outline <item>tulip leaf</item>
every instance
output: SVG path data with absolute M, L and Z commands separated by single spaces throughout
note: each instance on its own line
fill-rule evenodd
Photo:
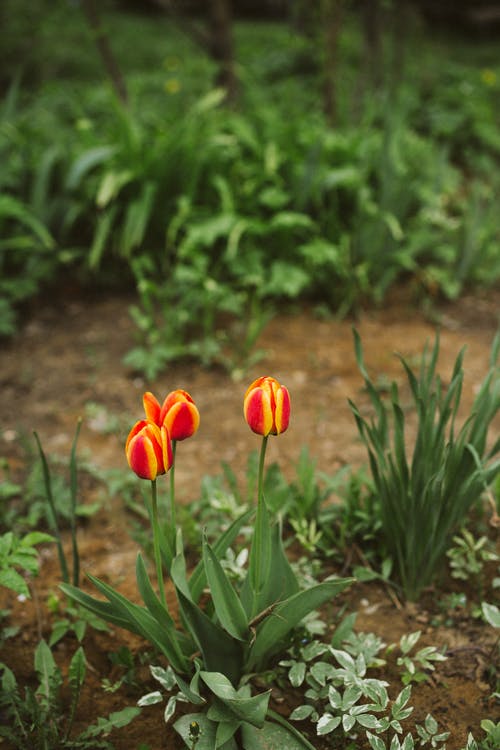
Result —
M 232 740 L 236 732 L 242 724 L 242 722 L 236 719 L 228 721 L 220 721 L 217 726 L 215 747 L 220 748 L 225 747 L 226 743 Z
M 262 498 L 258 505 L 255 524 L 254 535 L 250 552 L 248 574 L 242 587 L 241 599 L 248 616 L 252 618 L 272 603 L 267 600 L 269 579 L 271 578 L 272 542 L 271 521 L 264 498 Z
M 174 622 L 167 609 L 161 602 L 155 592 L 150 581 L 142 555 L 138 554 L 136 562 L 136 575 L 139 591 L 146 606 L 149 611 L 159 624 L 168 628 L 175 628 Z
M 231 713 L 233 718 L 239 719 L 248 722 L 257 727 L 262 727 L 267 713 L 271 690 L 265 692 L 254 696 L 249 696 L 249 691 L 247 685 L 239 690 L 235 689 L 227 677 L 223 674 L 219 672 L 212 672 L 200 671 L 200 677 L 210 690 L 224 705 Z
M 255 513 L 254 509 L 250 509 L 237 518 L 214 543 L 212 548 L 214 553 L 219 560 L 238 535 L 242 527 L 250 518 Z M 193 601 L 197 602 L 206 584 L 205 567 L 204 569 L 203 560 L 200 560 L 190 577 L 189 584 Z
M 154 591 L 150 582 L 142 556 L 138 553 L 136 565 L 136 574 L 139 591 L 148 610 L 161 627 L 164 628 L 170 640 L 173 650 L 176 651 L 179 662 L 182 662 L 184 658 L 178 639 L 178 634 L 176 633 L 175 624 L 167 609 L 161 602 Z
M 172 535 L 170 525 L 167 528 L 167 533 L 165 533 L 164 529 L 160 527 L 158 530 L 159 534 L 159 540 L 161 555 L 164 564 L 167 571 L 170 571 L 171 564 L 175 555 L 175 551 L 172 544 L 170 540 Z
M 264 524 L 268 519 L 267 528 L 263 532 L 264 546 L 269 545 L 269 558 L 272 562 L 272 575 L 268 569 L 266 560 L 262 560 L 262 584 L 260 590 L 254 593 L 252 598 L 250 570 L 252 565 L 252 556 L 250 559 L 249 574 L 242 588 L 241 597 L 246 611 L 252 613 L 252 617 L 256 617 L 259 613 L 296 593 L 299 588 L 297 580 L 284 551 L 282 540 L 282 523 L 270 524 L 268 512 L 264 512 L 261 517 Z M 257 530 L 255 534 L 256 538 L 253 544 L 257 544 Z
M 247 642 L 249 635 L 247 617 L 240 601 L 222 566 L 205 538 L 203 542 L 203 559 L 208 583 L 217 616 L 223 628 L 236 639 Z
M 111 604 L 114 612 L 126 619 L 134 628 L 134 632 L 137 632 L 162 651 L 174 669 L 180 672 L 186 672 L 188 668 L 188 661 L 184 656 L 179 660 L 178 649 L 172 645 L 172 637 L 164 627 L 160 626 L 147 609 L 131 602 L 122 595 L 115 591 L 112 587 L 89 574 L 89 578 L 100 592 L 106 596 Z
M 181 691 L 189 702 L 194 705 L 203 705 L 207 702 L 200 694 L 199 680 L 200 666 L 199 660 L 195 658 L 194 662 L 195 672 L 189 684 L 179 675 L 174 672 L 174 678 L 180 691 Z
M 140 635 L 142 634 L 139 628 L 132 623 L 128 618 L 117 615 L 113 607 L 110 603 L 94 598 L 73 585 L 64 583 L 59 585 L 64 594 L 101 618 L 106 621 Z
M 282 536 L 282 524 L 279 522 L 272 527 L 272 547 L 271 551 L 272 559 L 272 574 L 268 580 L 268 589 L 266 599 L 266 606 L 269 606 L 279 600 L 284 600 L 298 592 L 299 588 L 297 579 L 291 567 L 283 547 Z
M 255 640 L 249 654 L 246 669 L 251 670 L 258 668 L 265 658 L 279 650 L 283 645 L 283 641 L 290 631 L 294 627 L 308 614 L 319 607 L 351 584 L 355 579 L 345 579 L 326 581 L 306 590 L 298 592 L 284 601 L 277 604 L 263 621 L 257 626 Z
M 227 632 L 217 625 L 191 600 L 189 590 L 182 571 L 182 561 L 178 562 L 181 555 L 177 555 L 173 562 L 171 571 L 172 579 L 176 588 L 181 613 L 191 634 L 202 653 L 204 664 L 211 670 L 218 670 L 223 664 L 226 673 L 231 681 L 238 682 L 240 677 L 242 661 L 242 649 L 238 644 Z
M 276 723 L 273 721 L 266 721 L 261 729 L 257 729 L 249 724 L 242 725 L 242 744 L 243 750 L 284 750 L 315 750 L 305 737 L 287 722 L 287 726 Z

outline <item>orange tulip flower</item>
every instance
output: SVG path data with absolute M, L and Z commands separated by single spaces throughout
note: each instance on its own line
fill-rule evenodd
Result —
M 155 396 L 150 392 L 144 393 L 143 403 L 147 418 L 156 425 L 167 428 L 171 439 L 176 441 L 183 440 L 195 434 L 198 429 L 200 421 L 199 412 L 191 396 L 185 390 L 177 389 L 168 394 L 161 407 Z
M 126 443 L 125 450 L 128 463 L 131 469 L 141 478 L 154 481 L 158 475 L 164 474 L 171 468 L 173 461 L 173 454 L 171 440 L 168 431 L 165 427 L 159 427 L 155 424 L 147 420 L 141 420 L 134 425 L 129 434 Z
M 260 377 L 251 384 L 247 390 L 244 399 L 244 413 L 245 419 L 252 431 L 265 437 L 271 434 L 276 436 L 288 429 L 290 413 L 290 396 L 286 387 L 280 385 L 276 379 L 271 377 Z

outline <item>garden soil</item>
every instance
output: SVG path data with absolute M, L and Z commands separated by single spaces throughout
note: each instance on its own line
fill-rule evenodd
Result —
M 176 475 L 178 501 L 186 505 L 199 497 L 202 476 L 219 474 L 224 460 L 243 481 L 248 454 L 258 448 L 258 441 L 242 420 L 242 398 L 247 385 L 261 374 L 271 374 L 290 389 L 293 415 L 288 432 L 269 441 L 268 461 L 277 461 L 288 478 L 293 480 L 300 451 L 306 445 L 320 472 L 331 475 L 344 466 L 358 467 L 367 462 L 347 400 L 352 398 L 365 412 L 369 407 L 354 354 L 352 328 L 354 322 L 362 338 L 368 372 L 381 387 L 397 379 L 405 402 L 407 389 L 398 353 L 417 364 L 427 340 L 432 344 L 437 328 L 441 336 L 439 372 L 447 384 L 458 352 L 466 345 L 462 416 L 466 415 L 487 369 L 492 341 L 499 324 L 500 290 L 463 297 L 459 302 L 444 305 L 434 304 L 427 314 L 411 302 L 405 289 L 382 308 L 362 312 L 356 320 L 317 319 L 309 309 L 279 314 L 266 328 L 257 344 L 264 357 L 238 381 L 219 369 L 205 370 L 193 363 L 171 366 L 151 383 L 122 364 L 124 355 L 136 342 L 136 334 L 128 312 L 131 299 L 74 294 L 39 303 L 29 312 L 17 337 L 2 346 L 0 364 L 0 454 L 4 476 L 21 483 L 36 429 L 48 455 L 68 459 L 78 417 L 84 417 L 77 451 L 82 460 L 98 468 L 128 472 L 122 445 L 131 424 L 142 416 L 141 398 L 144 390 L 151 390 L 161 399 L 174 388 L 188 389 L 199 407 L 202 421 L 196 437 L 178 445 Z M 467 615 L 454 613 L 453 623 L 446 622 L 437 592 L 428 591 L 418 605 L 403 605 L 381 583 L 358 584 L 328 607 L 328 616 L 333 624 L 342 605 L 358 613 L 357 630 L 377 632 L 388 645 L 414 630 L 422 630 L 422 645 L 447 646 L 449 658 L 425 682 L 414 687 L 411 702 L 418 723 L 431 711 L 443 731 L 451 732 L 447 750 L 463 748 L 469 730 L 479 739 L 481 719 L 500 720 L 500 712 L 488 680 L 495 652 L 495 631 Z M 116 628 L 107 633 L 89 629 L 84 641 L 87 664 L 87 677 L 77 716 L 77 728 L 136 702 L 140 695 L 158 687 L 149 676 L 147 648 L 139 639 Z M 82 570 L 102 578 L 137 601 L 134 568 L 138 545 L 130 533 L 137 520 L 118 497 L 101 498 L 100 509 L 80 524 L 78 536 Z M 60 574 L 54 545 L 41 549 L 39 576 L 30 580 L 31 600 L 21 601 L 9 590 L 0 590 L 0 608 L 12 611 L 7 623 L 21 625 L 18 635 L 5 642 L 0 658 L 15 671 L 20 686 L 33 685 L 33 652 L 41 636 L 49 639 L 52 617 L 46 604 L 49 595 L 57 592 Z M 182 744 L 163 721 L 163 706 L 147 707 L 129 726 L 110 735 L 116 750 L 177 750 Z M 124 685 L 114 693 L 102 689 L 103 678 L 112 682 L 122 675 L 108 655 L 127 645 L 137 657 L 136 687 Z M 78 644 L 71 634 L 55 645 L 54 656 L 64 672 Z M 285 715 L 300 701 L 300 695 L 274 690 L 273 705 Z M 78 501 L 90 504 L 98 495 L 92 482 L 83 481 Z M 375 675 L 396 685 L 398 672 L 381 671 Z M 314 747 L 332 747 L 323 739 L 309 736 Z M 498 418 L 491 433 L 492 440 L 500 431 Z M 412 413 L 408 411 L 409 437 L 411 442 Z

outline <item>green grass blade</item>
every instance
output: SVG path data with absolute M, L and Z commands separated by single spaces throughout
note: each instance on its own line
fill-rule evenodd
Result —
M 49 507 L 48 518 L 49 524 L 56 538 L 56 542 L 62 578 L 65 583 L 69 583 L 69 575 L 67 563 L 62 543 L 62 539 L 58 523 L 56 510 L 53 497 L 49 466 L 38 435 L 36 431 L 33 432 L 37 445 L 42 465 L 46 499 Z

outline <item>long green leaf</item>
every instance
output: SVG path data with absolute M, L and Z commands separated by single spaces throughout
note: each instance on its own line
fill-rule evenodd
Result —
M 66 558 L 63 547 L 61 534 L 58 523 L 57 513 L 53 497 L 50 471 L 46 457 L 42 447 L 41 442 L 36 431 L 33 432 L 41 461 L 44 480 L 45 494 L 48 505 L 48 511 L 47 515 L 49 524 L 55 535 L 58 552 L 59 563 L 61 568 L 61 574 L 64 582 L 69 584 L 69 573 Z
M 98 268 L 104 251 L 107 245 L 117 211 L 117 206 L 111 206 L 98 216 L 97 223 L 92 243 L 88 256 L 88 264 L 90 269 L 94 270 Z
M 36 649 L 34 657 L 34 665 L 40 681 L 38 692 L 47 702 L 50 698 L 51 692 L 51 682 L 53 677 L 57 670 L 57 666 L 51 651 L 45 640 L 42 639 Z
M 59 587 L 63 593 L 71 599 L 108 622 L 128 630 L 138 635 L 142 635 L 140 629 L 133 627 L 133 623 L 129 618 L 117 615 L 114 609 L 110 603 L 93 597 L 70 584 L 60 584 Z
M 0 195 L 0 220 L 4 217 L 15 219 L 21 224 L 29 229 L 41 244 L 44 249 L 49 250 L 55 247 L 55 242 L 52 236 L 46 227 L 25 204 L 13 197 L 8 195 Z
M 255 512 L 252 508 L 237 518 L 214 543 L 212 548 L 214 553 L 219 560 L 222 557 L 238 535 L 243 527 Z M 198 601 L 207 582 L 203 560 L 200 560 L 190 577 L 189 582 L 189 586 L 193 601 Z
M 268 583 L 271 575 L 272 557 L 272 528 L 270 518 L 264 498 L 258 505 L 253 539 L 249 559 L 248 573 L 241 590 L 241 599 L 246 612 L 251 619 L 273 602 L 268 599 L 269 589 Z
M 108 599 L 118 613 L 130 620 L 133 626 L 139 628 L 141 634 L 163 652 L 175 670 L 182 672 L 186 670 L 187 660 L 178 661 L 178 651 L 173 645 L 172 640 L 174 636 L 157 622 L 148 610 L 131 602 L 111 587 L 93 576 L 88 576 L 93 583 Z
M 231 635 L 241 641 L 247 641 L 249 636 L 248 621 L 242 605 L 222 566 L 205 538 L 203 540 L 203 559 L 207 578 L 216 614 L 223 628 Z
M 154 202 L 157 190 L 157 186 L 154 182 L 146 181 L 138 199 L 130 203 L 125 214 L 125 220 L 121 237 L 120 246 L 123 254 L 128 258 L 131 251 L 142 243 L 154 206 Z
M 279 603 L 257 627 L 255 641 L 250 650 L 245 668 L 247 670 L 258 669 L 271 654 L 279 650 L 283 645 L 283 641 L 290 631 L 308 614 L 338 594 L 356 580 L 352 578 L 326 581 L 304 591 L 299 592 L 283 602 Z
M 77 189 L 80 185 L 83 178 L 95 167 L 110 159 L 116 153 L 116 146 L 99 146 L 89 149 L 79 156 L 72 166 L 67 176 L 66 183 L 66 188 L 69 190 Z
M 80 646 L 72 657 L 69 667 L 68 674 L 68 679 L 71 691 L 71 699 L 70 710 L 64 738 L 65 742 L 69 736 L 73 723 L 82 687 L 84 682 L 86 671 L 84 648 Z
M 202 654 L 205 666 L 211 671 L 223 671 L 234 684 L 238 683 L 240 678 L 243 655 L 242 646 L 224 630 L 218 626 L 192 601 L 189 589 L 183 575 L 181 567 L 177 564 L 179 556 L 178 554 L 172 565 L 171 573 L 173 582 L 176 587 L 181 613 L 190 632 L 197 644 Z
M 77 498 L 78 483 L 76 449 L 83 419 L 79 418 L 76 429 L 70 455 L 70 481 L 71 503 L 70 521 L 72 544 L 73 572 L 73 585 L 79 586 L 80 570 L 79 554 L 76 533 L 76 520 Z
M 189 666 L 179 642 L 179 635 L 176 631 L 175 624 L 171 616 L 154 591 L 149 578 L 142 556 L 140 554 L 137 556 L 136 569 L 136 576 L 139 590 L 145 604 L 149 611 L 161 627 L 164 628 L 171 644 L 172 649 L 176 654 L 176 664 L 183 664 L 183 673 Z

